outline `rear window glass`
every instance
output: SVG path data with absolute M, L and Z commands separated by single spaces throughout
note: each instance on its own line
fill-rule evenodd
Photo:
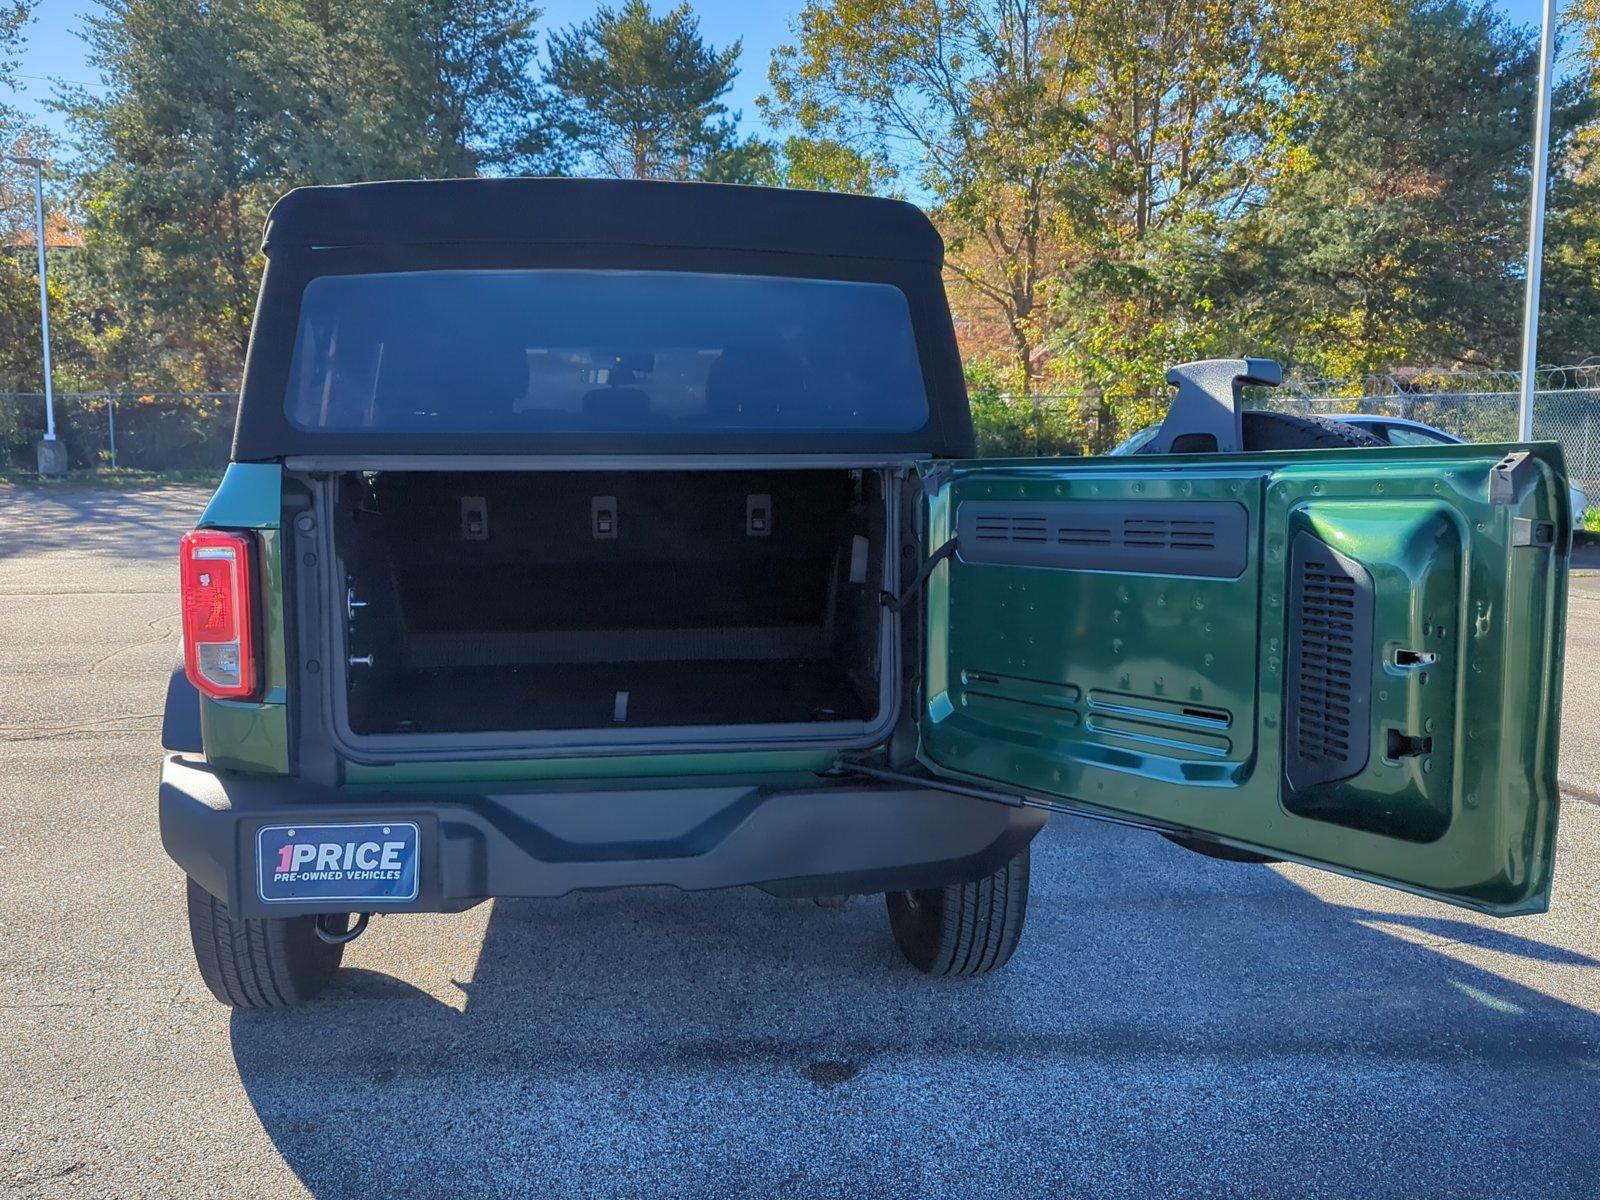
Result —
M 430 433 L 813 431 L 907 432 L 923 428 L 929 415 L 908 305 L 900 289 L 885 284 L 694 273 L 566 270 L 439 271 L 317 277 L 304 290 L 286 408 L 290 421 L 302 429 Z

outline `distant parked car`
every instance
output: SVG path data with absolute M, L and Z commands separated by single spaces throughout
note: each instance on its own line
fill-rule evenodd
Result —
M 1361 430 L 1382 445 L 1423 447 L 1442 444 L 1464 444 L 1466 440 L 1443 430 L 1414 420 L 1371 414 L 1324 414 L 1321 419 Z M 1139 453 L 1161 429 L 1156 425 L 1139 430 L 1111 450 L 1110 455 L 1128 455 Z M 1572 517 L 1575 528 L 1583 529 L 1584 513 L 1588 506 L 1587 496 L 1581 488 L 1570 487 Z
M 1377 415 L 1355 413 L 1351 414 L 1330 414 L 1329 419 L 1358 428 L 1368 433 L 1386 445 L 1411 446 L 1425 446 L 1437 444 L 1462 444 L 1467 440 L 1437 428 L 1414 420 Z M 1585 511 L 1588 506 L 1588 499 L 1582 488 L 1570 487 L 1571 509 L 1575 528 L 1583 528 Z

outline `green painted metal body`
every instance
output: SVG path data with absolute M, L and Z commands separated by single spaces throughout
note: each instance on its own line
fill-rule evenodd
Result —
M 928 580 L 920 759 L 933 773 L 1214 838 L 1502 915 L 1540 910 L 1548 903 L 1557 818 L 1556 753 L 1570 517 L 1559 450 L 1535 445 L 1510 502 L 1491 503 L 1489 473 L 1514 446 L 1464 446 L 1240 455 L 929 463 L 928 547 L 951 538 L 960 504 L 969 500 L 1084 502 L 1230 501 L 1248 512 L 1248 562 L 1237 579 L 986 564 L 953 558 Z M 1296 792 L 1283 779 L 1289 546 L 1305 530 L 1363 565 L 1373 580 L 1372 754 L 1352 778 Z M 272 463 L 230 466 L 201 524 L 255 530 L 260 544 L 266 689 L 261 703 L 201 702 L 206 758 L 227 771 L 290 774 L 281 523 L 282 469 Z M 617 781 L 654 786 L 689 777 L 811 777 L 836 763 L 832 751 L 794 750 L 342 765 L 350 789 L 570 782 L 578 790 Z M 1429 753 L 1391 759 L 1384 749 L 1386 730 L 1428 731 Z M 1554 522 L 1557 546 L 1512 548 L 1518 518 Z M 1395 663 L 1398 649 L 1433 655 L 1425 669 Z
M 934 469 L 929 545 L 949 539 L 963 501 L 1234 501 L 1249 512 L 1249 565 L 1236 580 L 950 562 L 931 578 L 921 758 L 934 772 L 1141 819 L 1501 914 L 1543 910 L 1548 900 L 1557 824 L 1556 759 L 1570 518 L 1559 449 L 1538 444 L 1511 503 L 1490 503 L 1489 473 L 1514 446 L 1479 446 L 1178 457 L 957 463 Z M 1290 544 L 1303 528 L 1367 567 L 1374 583 L 1372 754 L 1354 778 L 1296 793 L 1283 780 L 1283 727 Z M 1517 517 L 1554 522 L 1558 546 L 1512 548 Z M 1427 729 L 1434 748 L 1426 755 L 1388 758 L 1385 733 Z M 1436 655 L 1426 670 L 1395 665 L 1397 648 Z
M 232 463 L 201 517 L 200 527 L 254 530 L 259 549 L 259 594 L 262 605 L 260 636 L 264 684 L 263 699 L 259 702 L 217 700 L 202 696 L 200 702 L 202 741 L 208 761 L 222 769 L 256 773 L 287 774 L 290 770 L 286 699 L 287 695 L 286 646 L 284 618 L 281 523 L 282 503 L 282 468 L 275 464 Z

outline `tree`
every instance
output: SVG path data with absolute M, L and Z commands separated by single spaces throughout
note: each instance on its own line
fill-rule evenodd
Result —
M 758 184 L 766 186 L 875 195 L 892 194 L 894 172 L 881 161 L 831 139 L 791 135 L 776 143 L 755 136 L 710 162 L 700 176 L 708 181 Z
M 25 42 L 24 30 L 31 19 L 31 5 L 23 0 L 0 4 L 0 390 L 38 390 L 42 382 L 42 357 L 40 353 L 38 296 L 35 257 L 34 177 L 32 170 L 12 163 L 12 155 L 49 156 L 53 148 L 46 135 L 7 99 L 15 94 L 17 57 Z M 15 417 L 14 413 L 0 411 L 0 425 Z M 51 285 L 59 291 L 59 280 Z
M 1566 14 L 1576 36 L 1578 55 L 1571 90 L 1574 128 L 1551 180 L 1541 298 L 1540 361 L 1569 364 L 1600 357 L 1600 0 L 1575 0 Z
M 298 184 L 469 174 L 486 164 L 518 161 L 538 149 L 537 113 L 531 106 L 534 8 L 516 0 L 421 0 L 403 7 L 376 0 L 285 0 L 269 5 L 240 0 L 112 0 L 86 23 L 91 62 L 106 83 L 103 94 L 69 90 L 62 99 L 82 154 L 78 195 L 85 226 L 85 270 L 107 303 L 96 316 L 105 368 L 139 384 L 219 389 L 235 386 L 247 343 L 260 267 L 259 239 L 266 212 L 276 196 Z
M 1413 365 L 1475 364 L 1492 366 L 1516 361 L 1519 340 L 1537 49 L 1529 31 L 1511 26 L 1487 7 L 1456 0 L 1426 0 L 1403 11 L 1376 39 L 1369 55 L 1330 89 L 1320 121 L 1305 143 L 1305 167 L 1282 185 L 1240 241 L 1259 273 L 1260 328 L 1281 354 L 1319 373 L 1343 374 Z M 1576 90 L 1565 87 L 1557 98 L 1553 126 L 1554 174 L 1560 174 L 1580 111 Z
M 399 65 L 404 99 L 399 108 L 417 118 L 440 153 L 439 169 L 425 173 L 440 176 L 469 176 L 489 166 L 536 171 L 548 165 L 553 149 L 537 88 L 535 26 L 540 10 L 521 0 L 423 0 L 400 11 L 383 4 L 384 26 L 396 39 L 390 46 L 392 61 Z
M 1041 316 L 1056 272 L 1057 231 L 1073 201 L 1078 164 L 1062 148 L 1083 131 L 1072 88 L 1071 31 L 1051 0 L 811 0 L 799 14 L 796 43 L 776 49 L 770 71 L 769 111 L 776 119 L 887 165 L 888 170 L 931 198 L 950 249 L 951 269 L 970 295 L 1001 316 L 1009 339 L 1017 383 L 1031 378 L 1033 353 L 1042 340 Z
M 766 152 L 737 142 L 735 120 L 723 101 L 737 75 L 740 41 L 720 51 L 703 42 L 697 20 L 687 2 L 656 18 L 646 0 L 630 0 L 620 9 L 602 7 L 591 19 L 551 36 L 545 81 L 552 100 L 556 126 L 571 143 L 583 169 L 620 177 L 678 179 L 703 177 L 738 178 L 759 170 Z
M 958 306 L 976 303 L 1001 319 L 1009 345 L 1013 386 L 1030 384 L 1043 372 L 1042 349 L 1067 307 L 1059 302 L 1070 289 L 1077 304 L 1102 266 L 1127 264 L 1155 232 L 1222 219 L 1258 193 L 1283 167 L 1283 131 L 1350 51 L 1382 0 L 1327 6 L 1315 0 L 1156 0 L 1131 6 L 1123 0 L 810 0 L 799 17 L 796 44 L 776 50 L 771 70 L 774 115 L 883 158 L 928 198 L 947 241 Z M 1120 303 L 1095 319 L 1125 311 Z

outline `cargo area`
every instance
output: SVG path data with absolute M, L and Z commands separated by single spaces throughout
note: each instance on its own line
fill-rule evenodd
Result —
M 874 722 L 886 705 L 882 664 L 893 624 L 881 603 L 889 494 L 883 472 L 855 469 L 818 470 L 347 472 L 332 479 L 335 570 L 343 586 L 333 602 L 342 642 L 344 722 L 354 737 L 513 735 L 541 731 L 595 731 L 595 742 L 623 730 L 767 726 L 775 737 Z

